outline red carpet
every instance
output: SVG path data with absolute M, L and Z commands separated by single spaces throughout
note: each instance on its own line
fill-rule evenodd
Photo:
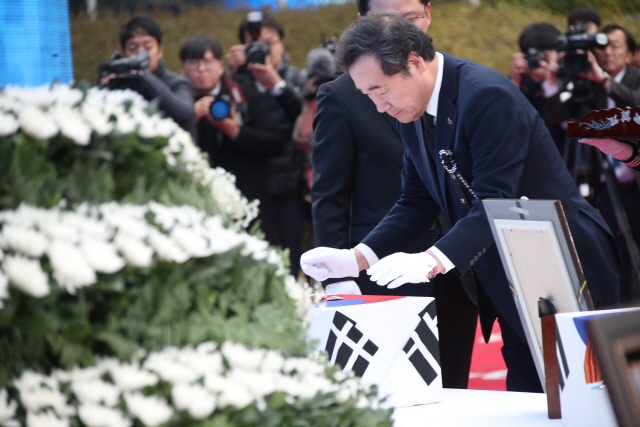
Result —
M 506 368 L 501 353 L 502 341 L 498 322 L 495 322 L 489 343 L 484 342 L 479 323 L 476 332 L 476 339 L 472 356 L 470 374 L 468 388 L 478 390 L 491 390 L 506 391 Z

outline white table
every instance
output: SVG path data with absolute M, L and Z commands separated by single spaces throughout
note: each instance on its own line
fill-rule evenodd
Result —
M 546 395 L 541 393 L 524 393 L 497 391 L 446 389 L 442 389 L 442 400 L 438 403 L 394 409 L 394 427 L 434 427 L 438 426 L 455 427 L 459 426 L 488 427 L 515 427 L 562 426 L 562 420 L 548 420 Z

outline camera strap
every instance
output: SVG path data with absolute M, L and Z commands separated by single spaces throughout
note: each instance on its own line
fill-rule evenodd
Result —
M 237 107 L 246 104 L 246 100 L 242 91 L 238 84 L 235 80 L 229 78 L 224 74 L 223 77 L 228 88 L 234 103 Z
M 439 155 L 441 162 L 449 177 L 463 212 L 469 212 L 472 206 L 472 200 L 478 198 L 467 181 L 458 169 L 457 164 L 450 150 L 440 150 Z

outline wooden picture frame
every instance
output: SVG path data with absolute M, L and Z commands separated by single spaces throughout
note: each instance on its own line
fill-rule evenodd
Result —
M 597 359 L 602 373 L 602 377 L 610 398 L 619 427 L 634 427 L 640 425 L 640 309 L 617 313 L 613 313 L 595 317 L 587 321 L 587 325 Z
M 483 203 L 502 262 L 507 277 L 542 386 L 546 389 L 542 328 L 538 308 L 539 298 L 546 298 L 552 301 L 556 312 L 572 312 L 593 310 L 593 305 L 560 200 L 484 199 Z

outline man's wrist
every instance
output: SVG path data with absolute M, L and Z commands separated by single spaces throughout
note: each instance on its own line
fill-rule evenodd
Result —
M 284 80 L 280 80 L 280 81 L 276 83 L 271 91 L 270 91 L 272 95 L 276 97 L 282 95 L 286 86 L 286 82 Z

